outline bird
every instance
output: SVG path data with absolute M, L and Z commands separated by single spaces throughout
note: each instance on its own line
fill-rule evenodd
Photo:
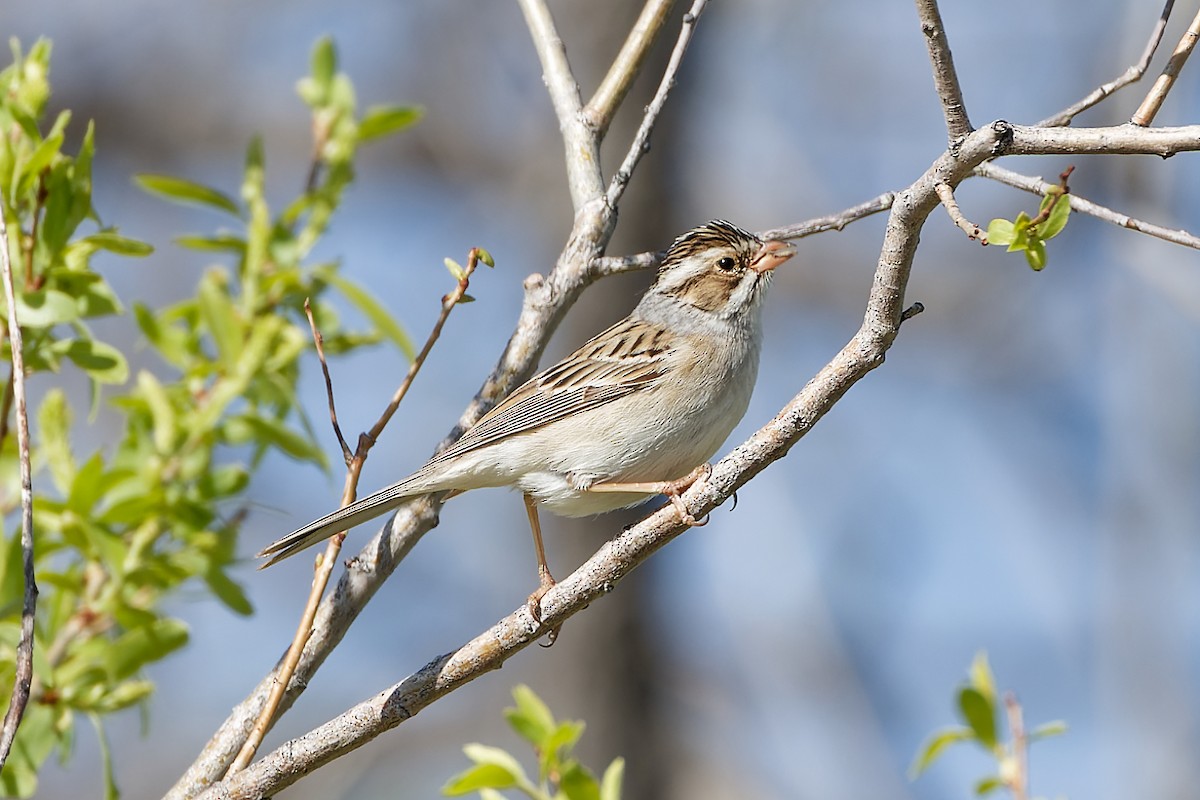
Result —
M 447 498 L 468 490 L 490 487 L 513 487 L 522 493 L 534 542 L 539 584 L 526 603 L 533 618 L 540 622 L 540 600 L 555 583 L 547 563 L 538 513 L 539 508 L 567 517 L 588 516 L 640 504 L 664 494 L 687 525 L 698 525 L 679 496 L 711 469 L 708 463 L 746 412 L 757 375 L 762 338 L 762 303 L 774 269 L 794 255 L 794 246 L 782 240 L 764 240 L 726 220 L 712 220 L 676 237 L 661 260 L 656 279 L 628 316 L 586 342 L 573 353 L 518 387 L 451 445 L 406 478 L 304 526 L 268 545 L 258 554 L 266 568 L 322 540 L 381 515 L 416 496 L 443 492 Z

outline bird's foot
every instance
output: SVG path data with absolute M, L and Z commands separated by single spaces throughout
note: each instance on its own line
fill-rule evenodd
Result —
M 540 626 L 542 622 L 541 601 L 547 592 L 557 583 L 547 569 L 539 567 L 539 586 L 529 597 L 527 601 L 527 608 L 535 622 Z M 544 647 L 551 647 L 556 640 L 561 629 L 561 625 L 551 628 L 546 635 L 548 640 Z
M 701 527 L 708 524 L 709 518 L 707 514 L 701 519 L 697 520 L 682 500 L 681 495 L 697 483 L 707 479 L 713 470 L 711 464 L 703 463 L 686 476 L 677 480 L 665 482 L 662 486 L 661 494 L 667 497 L 677 512 L 682 522 L 689 527 Z

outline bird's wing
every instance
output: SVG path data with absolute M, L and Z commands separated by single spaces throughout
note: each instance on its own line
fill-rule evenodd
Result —
M 665 373 L 667 358 L 671 350 L 670 338 L 664 328 L 641 320 L 625 319 L 593 338 L 564 360 L 528 381 L 487 414 L 452 446 L 435 458 L 432 462 L 441 462 L 509 437 L 534 430 L 555 421 L 592 409 L 650 386 Z

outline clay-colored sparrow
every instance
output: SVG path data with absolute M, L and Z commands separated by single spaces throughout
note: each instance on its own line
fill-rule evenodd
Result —
M 725 221 L 712 221 L 676 238 L 663 260 L 656 281 L 627 318 L 594 337 L 567 358 L 523 384 L 450 447 L 407 478 L 305 526 L 266 547 L 259 555 L 271 557 L 266 567 L 334 534 L 387 512 L 415 495 L 504 486 L 516 487 L 523 493 L 535 544 L 540 584 L 528 601 L 532 614 L 540 618 L 540 599 L 554 582 L 546 564 L 536 506 L 567 516 L 584 516 L 636 505 L 658 494 L 667 494 L 686 523 L 697 524 L 678 496 L 695 481 L 746 411 L 757 373 L 761 340 L 761 303 L 773 269 L 795 254 L 792 246 L 782 241 L 764 241 Z

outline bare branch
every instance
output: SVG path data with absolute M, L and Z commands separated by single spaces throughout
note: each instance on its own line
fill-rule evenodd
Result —
M 1181 229 L 1172 229 L 1139 220 L 1086 199 L 1072 193 L 1066 196 L 1073 210 L 1093 216 L 1103 221 L 1177 244 L 1200 250 L 1200 237 Z M 1055 185 L 1036 177 L 1027 176 L 990 163 L 985 163 L 976 168 L 975 174 L 1039 196 L 1044 196 L 1045 192 Z
M 1131 119 L 1132 124 L 1145 127 L 1150 125 L 1153 120 L 1195 46 L 1200 39 L 1200 10 L 1198 10 L 1189 27 L 1180 41 L 1163 71 L 1140 106 Z
M 1008 128 L 1012 136 L 1011 142 L 1000 146 L 996 155 L 1071 155 L 1094 154 L 1139 154 L 1169 157 L 1179 152 L 1200 150 L 1200 125 L 1165 128 L 1142 128 L 1132 125 L 1090 128 L 1044 128 L 1013 125 L 998 121 L 992 125 Z
M 886 193 L 870 200 L 837 213 L 758 233 L 761 239 L 775 239 L 794 240 L 831 230 L 841 230 L 850 223 L 890 208 L 894 198 L 894 193 Z M 618 274 L 657 267 L 665 255 L 666 250 L 623 256 L 606 256 L 595 259 L 590 265 L 589 276 L 596 279 Z
M 578 84 L 567 60 L 565 49 L 548 8 L 543 0 L 518 0 L 523 12 L 542 66 L 544 78 L 559 124 L 564 143 L 569 188 L 575 213 L 579 213 L 586 203 L 603 192 L 603 179 L 600 169 L 599 146 L 600 139 L 583 116 L 582 101 Z
M 38 591 L 35 578 L 33 528 L 33 501 L 30 456 L 30 440 L 26 402 L 23 338 L 19 325 L 7 230 L 7 217 L 0 203 L 0 265 L 7 304 L 8 332 L 11 348 L 13 394 L 15 401 L 20 468 L 22 517 L 21 534 L 24 586 L 20 639 L 17 646 L 13 690 L 7 710 L 0 728 L 0 768 L 6 762 L 30 696 L 33 674 L 34 625 Z
M 494 668 L 537 639 L 539 630 L 551 629 L 605 593 L 648 556 L 686 529 L 673 508 L 665 507 L 617 536 L 543 599 L 543 628 L 536 627 L 524 606 L 452 655 L 439 657 L 415 675 L 296 740 L 289 742 L 230 780 L 209 789 L 204 798 L 256 797 L 273 793 L 334 758 L 357 747 L 404 721 L 444 694 Z M 859 380 L 880 364 L 896 336 L 905 313 L 904 294 L 922 226 L 938 202 L 936 184 L 957 185 L 974 167 L 992 156 L 1009 137 L 1007 126 L 994 125 L 967 136 L 954 156 L 946 152 L 912 186 L 895 196 L 862 327 L 846 345 L 770 422 L 716 464 L 708 478 L 689 489 L 682 497 L 694 517 L 703 517 L 768 465 L 783 456 Z M 401 508 L 401 515 L 421 512 L 412 510 L 425 500 Z
M 977 240 L 983 245 L 988 244 L 986 233 L 978 226 L 965 218 L 953 194 L 953 189 L 948 185 L 943 183 L 937 185 L 935 189 L 940 200 L 952 221 L 972 240 Z
M 236 773 L 248 765 L 274 721 L 285 691 L 300 661 L 304 649 L 311 635 L 318 608 L 341 549 L 344 534 L 332 536 L 321 559 L 317 563 L 314 578 L 302 617 L 288 651 L 275 674 L 270 693 L 247 739 L 243 744 L 227 775 Z M 347 461 L 348 467 L 341 504 L 343 508 L 354 501 L 361 472 L 371 449 L 403 400 L 437 340 L 450 314 L 464 297 L 481 256 L 479 248 L 469 250 L 467 265 L 458 277 L 455 288 L 443 298 L 441 312 L 421 350 L 411 363 L 405 377 L 382 414 L 370 431 L 360 437 L 355 453 Z M 326 380 L 332 423 L 345 452 L 349 453 L 337 424 L 332 387 L 321 344 L 322 338 L 314 323 L 309 304 L 306 299 L 305 308 Z
M 640 71 L 649 52 L 666 22 L 676 0 L 648 0 L 639 17 L 601 84 L 583 111 L 585 117 L 598 136 L 603 137 L 612 121 L 614 115 Z
M 626 157 L 610 182 L 607 193 L 607 202 L 610 207 L 616 207 L 640 159 L 649 149 L 649 141 L 652 130 L 673 86 L 682 60 L 692 37 L 697 20 L 707 5 L 707 0 L 694 0 L 690 10 L 684 15 L 681 30 L 655 95 L 646 108 L 643 118 Z
M 1173 7 L 1174 0 L 1167 0 L 1138 62 L 1128 68 L 1121 76 L 1099 87 L 1079 101 L 1060 112 L 1037 123 L 1038 126 L 1055 127 L 1069 125 L 1078 114 L 1096 105 L 1109 96 L 1128 85 L 1141 79 L 1148 68 L 1150 62 L 1160 43 Z
M 801 238 L 831 230 L 840 231 L 849 224 L 865 217 L 890 209 L 895 199 L 895 193 L 887 192 L 865 202 L 836 213 L 779 228 L 768 230 L 760 233 L 761 238 L 792 240 Z
M 972 130 L 944 27 L 936 0 L 917 0 L 916 5 L 931 61 L 936 91 L 941 101 L 951 148 Z

